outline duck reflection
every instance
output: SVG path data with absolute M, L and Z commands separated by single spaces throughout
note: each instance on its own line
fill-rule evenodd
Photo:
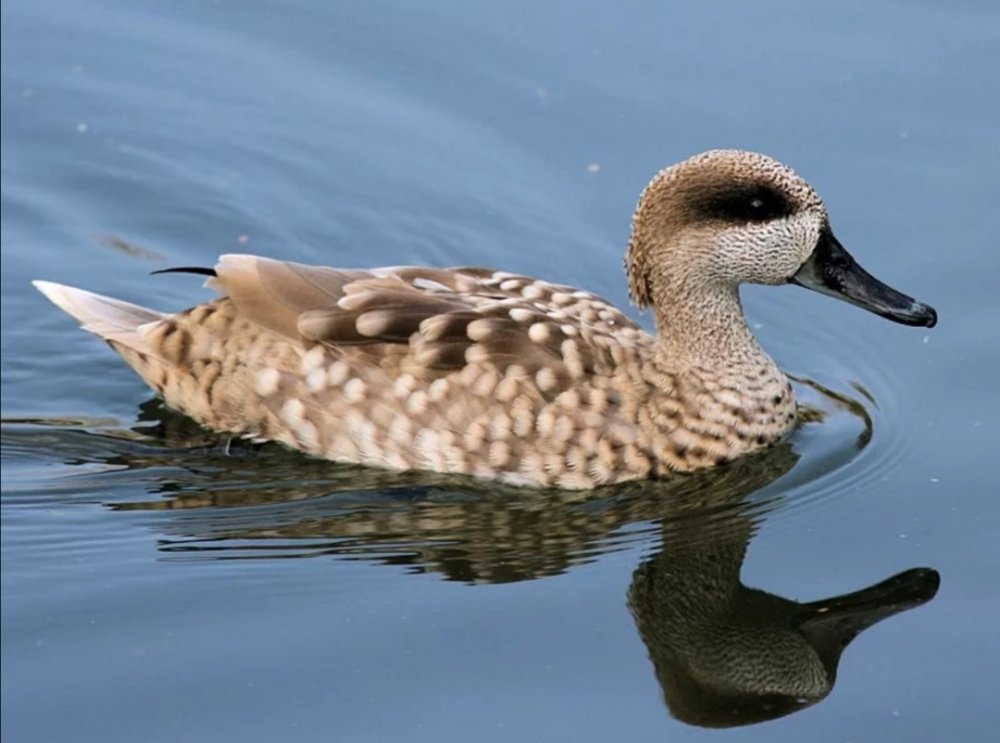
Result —
M 926 568 L 912 569 L 854 593 L 803 603 L 745 586 L 739 578 L 748 546 L 767 514 L 783 505 L 782 487 L 773 483 L 791 470 L 799 458 L 789 443 L 720 468 L 669 481 L 636 483 L 588 493 L 527 491 L 439 475 L 416 476 L 332 466 L 267 446 L 264 450 L 206 448 L 200 454 L 189 446 L 202 430 L 150 403 L 144 415 L 154 426 L 158 446 L 133 442 L 117 456 L 130 469 L 157 468 L 152 500 L 110 504 L 116 510 L 148 513 L 152 526 L 164 535 L 159 547 L 168 556 L 241 559 L 326 555 L 398 565 L 468 583 L 499 583 L 548 577 L 633 541 L 659 538 L 659 547 L 634 571 L 627 600 L 671 713 L 682 721 L 700 726 L 723 727 L 749 724 L 786 715 L 823 699 L 833 688 L 842 651 L 857 634 L 881 620 L 930 600 L 938 589 L 938 573 Z M 164 452 L 164 446 L 187 446 L 181 459 Z
M 711 539 L 699 539 L 691 521 L 678 528 L 665 521 L 662 548 L 635 571 L 629 592 L 629 604 L 673 716 L 686 722 L 707 727 L 726 727 L 749 724 L 780 717 L 822 700 L 833 688 L 842 651 L 860 632 L 887 617 L 929 601 L 939 586 L 938 572 L 925 568 L 912 569 L 855 592 L 802 604 L 743 584 L 739 576 L 752 532 L 752 520 L 732 519 L 724 529 L 716 529 Z

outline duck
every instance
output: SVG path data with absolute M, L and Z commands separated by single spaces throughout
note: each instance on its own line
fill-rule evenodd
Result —
M 588 290 L 493 268 L 397 266 L 363 270 L 309 265 L 246 254 L 222 254 L 215 266 L 165 269 L 203 274 L 219 296 L 181 312 L 167 313 L 49 281 L 32 282 L 48 299 L 110 345 L 170 407 L 217 433 L 282 444 L 315 457 L 363 466 L 467 475 L 525 487 L 587 490 L 632 480 L 666 477 L 716 467 L 781 441 L 797 426 L 797 404 L 789 379 L 751 334 L 740 303 L 741 284 L 795 284 L 850 302 L 900 324 L 932 328 L 936 310 L 886 285 L 864 270 L 834 236 L 823 200 L 793 169 L 766 155 L 742 150 L 711 150 L 662 169 L 641 192 L 624 261 L 630 299 L 640 310 L 651 309 L 656 332 L 649 333 L 614 304 Z

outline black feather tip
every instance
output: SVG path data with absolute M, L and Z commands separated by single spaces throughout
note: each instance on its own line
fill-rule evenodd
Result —
M 216 269 L 201 267 L 172 267 L 174 268 L 169 268 L 152 271 L 150 275 L 173 273 L 184 273 L 202 275 L 213 277 L 217 277 Z

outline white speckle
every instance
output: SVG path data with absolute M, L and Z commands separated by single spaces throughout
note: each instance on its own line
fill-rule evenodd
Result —
M 391 449 L 383 448 L 383 460 L 382 465 L 392 469 L 401 470 L 408 470 L 412 468 L 410 463 L 403 453 L 397 449 Z
M 408 397 L 412 392 L 415 386 L 416 379 L 412 374 L 404 373 L 395 380 L 393 391 L 395 398 L 402 399 Z
M 547 367 L 544 367 L 536 373 L 536 383 L 542 391 L 549 391 L 555 388 L 558 382 L 557 376 L 551 368 Z
M 510 435 L 512 424 L 512 420 L 505 410 L 497 414 L 490 423 L 489 428 L 489 437 L 494 441 L 506 440 Z
M 564 335 L 572 337 L 578 335 L 578 329 L 576 326 L 569 324 L 564 324 L 559 327 Z
M 409 415 L 421 415 L 426 412 L 428 401 L 428 394 L 423 390 L 417 390 L 410 395 L 406 402 L 406 410 Z
M 258 395 L 265 397 L 271 395 L 277 390 L 280 380 L 280 373 L 277 369 L 271 368 L 267 368 L 260 371 L 257 375 L 255 382 L 255 389 Z
M 334 439 L 327 449 L 325 454 L 326 458 L 336 461 L 349 462 L 354 462 L 358 461 L 359 453 L 356 446 L 348 435 L 341 435 Z
M 567 339 L 561 344 L 560 349 L 561 355 L 566 359 L 572 358 L 577 360 L 579 357 L 579 347 L 576 341 L 571 339 Z
M 486 442 L 486 427 L 481 421 L 473 421 L 465 430 L 462 439 L 463 447 L 467 450 L 473 452 L 479 452 Z
M 304 406 L 302 402 L 295 398 L 290 398 L 283 405 L 280 412 L 282 419 L 291 426 L 298 426 L 302 421 L 304 410 Z
M 366 386 L 363 380 L 356 378 L 352 378 L 344 384 L 343 390 L 345 399 L 349 402 L 359 402 L 364 398 L 366 391 Z
M 585 373 L 585 369 L 578 355 L 571 357 L 564 357 L 564 364 L 567 371 L 570 376 L 575 379 L 579 379 L 583 377 Z
M 437 432 L 429 428 L 424 428 L 419 430 L 414 440 L 413 445 L 414 450 L 423 465 L 428 468 L 434 470 L 439 470 L 443 469 L 443 459 L 440 447 L 440 438 Z
M 413 428 L 411 420 L 405 416 L 397 415 L 393 419 L 388 430 L 389 438 L 398 445 L 405 446 L 411 443 L 413 435 Z
M 483 372 L 475 367 L 466 367 L 475 370 L 476 378 L 466 385 L 471 388 L 474 394 L 483 397 L 487 397 L 491 396 L 497 384 L 498 380 L 495 374 L 489 371 Z
M 474 365 L 487 363 L 490 359 L 490 353 L 485 347 L 478 345 L 470 345 L 465 352 L 465 360 L 467 364 Z
M 546 291 L 537 281 L 524 287 L 521 293 L 524 298 L 528 300 L 536 300 L 545 295 Z
M 495 320 L 492 318 L 482 318 L 469 323 L 466 329 L 466 333 L 470 340 L 477 342 L 483 341 L 490 336 L 494 329 Z
M 350 373 L 350 367 L 345 361 L 342 360 L 332 363 L 327 372 L 328 378 L 328 383 L 332 386 L 340 386 L 346 381 Z
M 535 419 L 534 413 L 530 407 L 526 407 L 514 411 L 514 417 L 512 429 L 513 433 L 517 436 L 524 437 L 530 435 L 534 427 Z
M 496 400 L 502 403 L 510 402 L 517 396 L 520 387 L 518 378 L 508 376 L 501 380 L 497 386 L 495 392 Z
M 525 367 L 519 364 L 510 364 L 505 371 L 505 377 L 516 379 L 527 379 L 528 373 Z
M 531 321 L 535 317 L 535 313 L 533 311 L 523 308 L 514 308 L 509 311 L 509 317 L 516 322 L 526 323 Z
M 326 354 L 325 349 L 322 345 L 317 344 L 302 356 L 301 361 L 301 373 L 307 375 L 312 371 L 321 367 L 325 359 Z
M 309 390 L 315 393 L 321 392 L 326 386 L 327 375 L 323 368 L 310 370 L 306 376 L 306 385 Z
M 503 291 L 517 291 L 521 289 L 522 285 L 522 281 L 517 279 L 509 279 L 501 282 L 499 288 Z
M 714 397 L 719 404 L 730 407 L 737 408 L 742 407 L 743 400 L 739 394 L 734 391 L 725 389 L 721 389 L 715 393 Z
M 441 447 L 441 455 L 443 463 L 442 471 L 464 473 L 467 469 L 466 456 L 464 451 L 459 442 L 455 433 L 451 431 L 445 431 L 440 435 Z
M 77 124 L 76 129 L 77 132 L 82 134 L 87 132 L 89 127 L 85 122 L 81 122 Z
M 306 420 L 301 420 L 295 428 L 295 434 L 301 447 L 308 451 L 316 451 L 319 447 L 319 439 L 316 426 L 312 423 Z
M 556 417 L 555 428 L 555 438 L 560 441 L 569 441 L 572 437 L 575 431 L 572 420 L 567 415 L 560 415 Z
M 591 163 L 586 166 L 587 172 L 593 174 L 600 172 L 601 166 L 597 163 Z
M 531 325 L 528 332 L 528 336 L 533 342 L 541 344 L 547 342 L 551 336 L 551 330 L 549 324 L 542 322 L 538 322 Z
M 537 430 L 543 437 L 547 437 L 551 436 L 556 422 L 556 414 L 549 409 L 544 409 L 538 415 L 536 419 L 536 426 Z
M 452 290 L 447 286 L 435 281 L 422 277 L 418 277 L 413 280 L 412 284 L 416 288 L 434 292 L 451 292 Z
M 440 402 L 446 398 L 449 388 L 449 381 L 443 377 L 432 382 L 428 390 L 428 394 L 431 400 L 435 402 Z
M 510 456 L 510 448 L 506 441 L 494 441 L 489 445 L 488 454 L 488 460 L 491 466 L 495 468 L 499 468 L 504 467 L 508 463 Z
M 360 458 L 362 463 L 377 464 L 382 464 L 382 451 L 376 442 L 376 432 L 375 425 L 369 420 L 361 419 L 354 428 L 355 435 Z

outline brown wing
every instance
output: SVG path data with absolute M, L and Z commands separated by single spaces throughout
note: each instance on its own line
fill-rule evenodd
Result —
M 310 266 L 244 255 L 222 256 L 210 284 L 229 297 L 243 316 L 285 337 L 342 348 L 354 358 L 365 357 L 378 366 L 385 357 L 395 358 L 410 371 L 432 376 L 471 364 L 490 365 L 502 371 L 516 364 L 532 375 L 547 366 L 559 383 L 588 374 L 606 372 L 615 365 L 615 349 L 621 336 L 634 337 L 642 331 L 620 311 L 596 295 L 526 277 L 478 268 L 437 269 L 414 267 L 395 267 L 367 270 L 349 270 Z

